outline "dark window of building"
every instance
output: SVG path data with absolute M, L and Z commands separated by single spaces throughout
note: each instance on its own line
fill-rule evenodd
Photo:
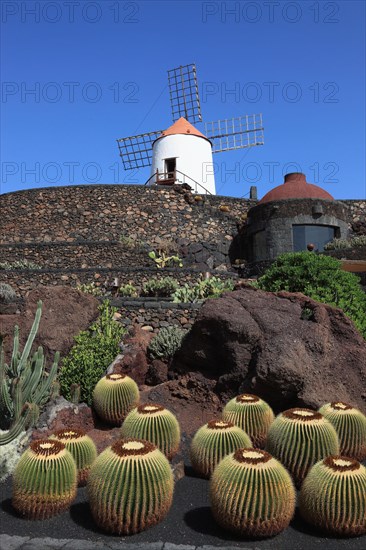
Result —
M 266 236 L 266 230 L 262 230 L 255 233 L 252 237 L 252 245 L 253 261 L 261 261 L 267 259 Z
M 315 245 L 315 250 L 323 252 L 325 244 L 332 240 L 337 235 L 337 228 L 332 226 L 318 225 L 303 225 L 293 225 L 293 248 L 294 252 L 302 251 L 307 249 L 307 245 L 311 243 Z

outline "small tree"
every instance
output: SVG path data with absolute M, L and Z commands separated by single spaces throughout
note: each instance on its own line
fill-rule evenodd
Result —
M 341 308 L 344 312 L 353 322 L 362 335 L 366 338 L 366 295 L 361 288 L 357 276 L 351 273 L 342 270 L 340 261 L 331 257 L 315 254 L 311 252 L 285 253 L 279 257 L 257 282 L 260 289 L 274 292 L 283 290 L 291 292 L 300 292 L 317 301 Z

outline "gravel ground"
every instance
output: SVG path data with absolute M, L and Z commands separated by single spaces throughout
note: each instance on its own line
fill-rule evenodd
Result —
M 11 479 L 0 485 L 1 496 L 0 519 L 1 533 L 23 537 L 30 537 L 29 541 L 12 547 L 33 550 L 52 547 L 47 545 L 46 538 L 63 539 L 63 548 L 81 550 L 86 546 L 79 541 L 94 541 L 94 548 L 115 548 L 117 542 L 122 550 L 132 543 L 136 549 L 148 550 L 149 543 L 159 543 L 159 548 L 169 549 L 169 543 L 190 546 L 190 550 L 199 547 L 205 546 L 204 550 L 215 550 L 209 547 L 227 547 L 248 550 L 272 549 L 277 550 L 311 550 L 315 549 L 330 550 L 366 550 L 366 537 L 342 539 L 325 537 L 307 525 L 296 515 L 288 529 L 275 537 L 270 539 L 252 541 L 238 538 L 220 528 L 214 521 L 210 511 L 208 495 L 208 482 L 202 479 L 186 476 L 176 483 L 173 505 L 166 519 L 161 523 L 144 532 L 127 537 L 106 535 L 94 525 L 89 508 L 85 488 L 79 489 L 77 497 L 69 511 L 45 521 L 31 521 L 18 517 L 11 506 Z M 1 546 L 1 550 L 11 550 L 11 539 L 6 538 L 7 548 Z M 32 539 L 44 539 L 44 546 L 38 542 L 30 545 Z

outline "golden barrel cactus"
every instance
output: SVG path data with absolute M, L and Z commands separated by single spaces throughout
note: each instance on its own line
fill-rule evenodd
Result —
M 77 470 L 75 462 L 71 454 L 59 440 L 39 440 L 32 442 L 22 455 L 14 471 L 13 482 L 12 505 L 22 515 L 30 519 L 45 519 L 53 516 L 67 509 L 76 497 L 77 487 Z
M 99 417 L 112 425 L 120 425 L 129 412 L 139 403 L 139 392 L 138 387 L 134 380 L 128 376 L 123 374 L 109 374 L 100 379 L 96 385 L 93 392 L 93 406 Z
M 296 497 L 293 483 L 289 474 L 283 466 L 267 452 L 262 450 L 253 448 L 247 449 L 242 448 L 227 456 L 216 467 L 211 478 L 210 487 L 210 496 L 213 516 L 218 523 L 226 529 L 247 537 L 259 537 L 272 536 L 279 533 L 288 526 L 294 514 Z
M 86 485 L 87 478 L 92 464 L 97 456 L 97 450 L 93 441 L 84 431 L 76 429 L 63 429 L 56 432 L 50 436 L 50 439 L 55 439 L 62 442 L 72 455 L 76 464 L 78 476 L 78 485 L 82 486 Z
M 132 438 L 124 440 L 119 440 L 103 451 L 92 465 L 87 484 L 90 507 L 94 520 L 99 527 L 108 532 L 123 535 L 134 534 L 160 522 L 167 514 L 171 506 L 173 495 L 173 475 L 168 460 L 158 448 L 150 442 Z
M 244 393 L 230 400 L 225 406 L 223 412 L 223 419 L 236 425 L 243 429 L 249 436 L 255 447 L 264 448 L 269 428 L 273 421 L 275 416 L 270 406 L 264 401 L 256 395 Z
M 344 536 L 360 536 L 366 534 L 366 468 L 357 461 L 351 458 L 343 456 L 330 456 L 318 462 L 312 467 L 304 481 L 299 496 L 299 505 L 300 513 L 306 521 L 327 533 Z

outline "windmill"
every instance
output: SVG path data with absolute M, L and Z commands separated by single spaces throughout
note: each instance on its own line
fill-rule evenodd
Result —
M 195 63 L 168 70 L 168 82 L 173 124 L 168 129 L 155 131 L 118 139 L 117 141 L 124 168 L 128 170 L 151 166 L 151 175 L 146 184 L 151 185 L 159 185 L 186 184 L 197 193 L 215 194 L 215 185 L 212 154 L 264 144 L 262 118 L 261 114 L 248 115 L 205 123 L 205 128 L 203 133 L 191 124 L 202 123 L 200 103 Z

